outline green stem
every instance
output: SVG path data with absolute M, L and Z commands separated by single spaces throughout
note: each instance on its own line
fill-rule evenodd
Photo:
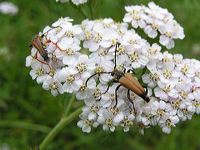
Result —
M 123 6 L 126 6 L 126 0 L 123 0 Z
M 83 7 L 79 6 L 77 7 L 79 10 L 83 15 L 84 16 L 86 17 L 84 18 L 89 18 L 87 14 L 88 13 L 84 13 L 86 12 L 81 8 Z
M 70 99 L 65 111 L 64 110 L 64 115 L 67 116 L 70 111 L 70 109 L 72 105 L 73 101 L 74 103 L 75 97 L 73 94 L 71 97 L 71 99 Z
M 59 122 L 57 124 L 48 134 L 42 142 L 39 148 L 41 149 L 39 150 L 45 150 L 47 146 L 54 138 L 61 130 L 63 130 L 64 127 L 71 122 L 81 113 L 82 109 L 83 108 L 79 108 L 70 115 L 68 116 L 63 116 Z
M 70 5 L 74 8 L 78 10 L 83 16 L 84 18 L 88 18 L 84 11 L 80 8 L 82 7 L 76 6 L 70 1 Z
M 27 123 L 29 122 L 17 121 L 1 120 L 0 123 L 0 127 L 5 127 L 20 128 L 25 129 L 38 131 L 47 133 L 51 130 L 50 129 L 49 127 L 37 124 Z
M 141 76 L 146 73 L 147 69 L 147 67 L 144 67 L 142 71 L 142 72 Z
M 94 19 L 92 6 L 92 0 L 89 1 L 89 6 L 91 18 L 93 20 Z

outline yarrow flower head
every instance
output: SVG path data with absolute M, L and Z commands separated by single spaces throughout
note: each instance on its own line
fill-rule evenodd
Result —
M 160 25 L 155 31 L 160 32 L 162 27 L 167 25 L 174 17 L 165 9 L 163 9 L 151 2 L 148 8 L 144 6 L 130 6 L 126 7 L 127 13 L 122 23 L 117 23 L 110 18 L 95 20 L 85 20 L 79 25 L 73 25 L 71 18 L 61 18 L 50 26 L 47 26 L 35 39 L 36 43 L 32 42 L 33 46 L 31 50 L 31 55 L 26 58 L 26 66 L 31 67 L 30 75 L 46 90 L 50 90 L 53 95 L 69 93 L 75 93 L 77 100 L 83 100 L 85 104 L 83 111 L 80 115 L 80 121 L 76 124 L 85 132 L 90 133 L 93 127 L 102 126 L 102 130 L 107 130 L 114 132 L 116 127 L 122 127 L 124 132 L 128 132 L 131 127 L 137 126 L 140 132 L 144 134 L 144 129 L 157 125 L 161 127 L 163 132 L 170 133 L 172 127 L 175 127 L 178 122 L 193 118 L 192 115 L 200 113 L 200 61 L 193 59 L 183 59 L 183 55 L 177 54 L 173 55 L 166 51 L 163 52 L 162 48 L 157 43 L 151 44 L 140 36 L 137 33 L 133 28 L 129 30 L 127 22 L 131 22 L 134 28 L 144 28 L 151 25 L 148 16 Z M 175 26 L 169 28 L 170 32 L 174 32 L 173 30 Z M 175 35 L 169 40 L 173 40 Z
M 125 9 L 127 13 L 125 15 L 123 21 L 129 23 L 130 23 L 133 28 L 137 28 L 139 27 L 144 30 L 144 31 L 149 37 L 154 39 L 155 38 L 160 34 L 159 42 L 164 46 L 166 46 L 168 50 L 169 49 L 173 48 L 175 46 L 174 41 L 174 39 L 183 39 L 185 36 L 183 30 L 183 28 L 174 20 L 174 16 L 166 9 L 160 7 L 153 2 L 148 3 L 148 7 L 144 6 L 137 6 L 139 5 L 133 6 L 126 6 Z

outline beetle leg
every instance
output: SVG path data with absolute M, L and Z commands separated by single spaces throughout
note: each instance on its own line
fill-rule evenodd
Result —
M 126 72 L 130 73 L 132 72 L 135 76 L 135 74 L 134 69 L 130 69 Z
M 124 70 L 123 71 L 125 75 L 126 72 L 126 68 L 124 66 Z
M 116 104 L 115 102 L 114 108 L 116 108 L 118 102 L 117 99 L 117 92 L 119 89 L 121 85 L 120 84 L 116 87 L 115 92 L 115 98 Z
M 110 87 L 109 84 L 105 92 L 101 93 L 103 94 L 107 93 Z
M 102 97 L 100 97 L 100 98 L 95 101 L 100 101 Z
M 38 57 L 38 52 L 41 57 L 42 55 L 37 51 L 34 57 L 36 60 L 43 64 L 49 65 L 48 64 L 48 63 L 44 61 L 39 60 Z
M 127 93 L 127 97 L 128 99 L 132 104 L 135 115 L 136 115 L 136 110 L 133 102 L 130 97 L 130 90 L 128 90 Z
M 148 90 L 147 86 L 143 86 L 145 89 L 145 94 L 147 95 L 148 94 Z
M 54 45 L 61 51 L 65 51 L 65 50 L 60 48 L 57 43 L 55 43 L 51 41 L 50 42 Z
M 50 65 L 46 62 L 42 61 L 37 58 L 37 52 L 35 56 L 32 56 L 32 58 L 43 64 L 48 66 L 50 70 L 51 70 L 51 69 Z
M 49 30 L 48 30 L 40 36 L 43 37 L 45 36 L 46 39 L 45 33 L 46 34 L 49 34 L 47 33 L 54 29 L 59 28 L 63 29 L 63 28 L 59 26 L 53 27 L 51 26 Z
M 37 59 L 38 51 L 37 51 L 35 55 L 32 57 L 35 59 Z

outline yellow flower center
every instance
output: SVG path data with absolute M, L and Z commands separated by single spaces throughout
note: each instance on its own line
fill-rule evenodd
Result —
M 70 84 L 75 80 L 75 76 L 71 74 L 67 77 L 66 81 Z
M 105 120 L 105 124 L 110 127 L 112 127 L 112 122 L 114 121 L 110 118 Z
M 137 60 L 138 60 L 139 56 L 140 55 L 136 52 L 134 52 L 129 56 L 131 61 L 133 62 Z
M 163 75 L 166 79 L 170 79 L 172 75 L 172 72 L 170 70 L 166 69 L 163 71 Z
M 39 76 L 44 75 L 44 70 L 41 68 L 40 68 L 36 70 L 36 74 Z
M 79 63 L 79 65 L 78 63 L 76 67 L 80 74 L 81 73 L 82 73 L 86 71 L 87 69 L 86 70 L 86 65 L 82 63 Z

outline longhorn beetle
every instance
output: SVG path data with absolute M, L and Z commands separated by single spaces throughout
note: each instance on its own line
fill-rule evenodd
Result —
M 35 36 L 35 37 L 31 42 L 30 48 L 31 47 L 35 47 L 39 53 L 43 58 L 45 62 L 41 61 L 37 59 L 37 52 L 36 55 L 33 57 L 36 59 L 40 62 L 44 64 L 47 64 L 48 60 L 49 62 L 48 52 L 47 54 L 45 43 L 42 42 L 42 39 L 45 35 L 46 34 L 50 31 L 56 28 L 59 28 L 57 27 L 52 27 L 52 28 L 48 30 L 40 36 L 40 35 Z M 46 43 L 50 42 L 52 41 L 47 40 Z
M 114 108 L 117 106 L 117 92 L 121 86 L 122 86 L 128 89 L 127 93 L 127 97 L 132 104 L 133 104 L 133 102 L 130 97 L 130 91 L 134 92 L 134 93 L 142 98 L 147 102 L 151 101 L 150 100 L 150 99 L 147 95 L 148 92 L 146 87 L 146 91 L 144 88 L 134 76 L 129 72 L 133 71 L 134 74 L 134 71 L 132 70 L 130 70 L 126 71 L 125 67 L 123 71 L 117 69 L 116 64 L 116 57 L 117 50 L 120 45 L 118 42 L 115 46 L 115 56 L 114 61 L 115 65 L 113 71 L 111 72 L 104 72 L 96 73 L 90 76 L 86 81 L 86 87 L 87 85 L 88 80 L 89 80 L 96 75 L 99 75 L 104 73 L 106 74 L 110 74 L 115 78 L 110 81 L 112 82 L 121 83 L 116 87 L 115 92 L 115 100 L 116 102 Z M 110 86 L 108 84 L 108 87 L 104 93 L 104 94 L 108 91 Z
M 32 46 L 36 48 L 42 57 L 43 57 L 44 61 L 48 62 L 49 60 L 49 58 L 46 49 L 45 51 L 45 46 L 42 42 L 42 38 L 44 35 L 44 34 L 41 36 L 37 35 L 32 41 L 31 44 L 31 48 Z

